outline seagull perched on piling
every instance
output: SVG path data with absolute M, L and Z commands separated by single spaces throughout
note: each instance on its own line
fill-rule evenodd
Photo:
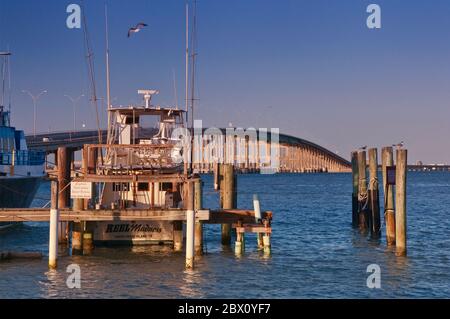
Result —
M 366 150 L 367 149 L 367 145 L 360 147 L 359 150 Z
M 147 24 L 140 22 L 142 23 L 138 23 L 135 27 L 130 28 L 128 32 L 128 38 L 133 34 L 131 33 L 135 33 L 139 32 L 142 28 L 149 26 Z
M 401 142 L 397 144 L 394 144 L 391 146 L 395 147 L 399 149 L 403 147 L 404 145 L 404 141 L 401 141 Z

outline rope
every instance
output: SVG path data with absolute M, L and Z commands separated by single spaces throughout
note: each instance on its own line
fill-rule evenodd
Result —
M 360 205 L 360 211 L 364 211 L 368 210 L 369 202 L 368 189 L 366 188 L 365 192 L 361 192 L 361 190 L 358 194 L 358 201 Z M 366 178 L 360 178 L 359 181 L 359 189 L 363 188 L 360 186 L 362 185 L 366 185 Z

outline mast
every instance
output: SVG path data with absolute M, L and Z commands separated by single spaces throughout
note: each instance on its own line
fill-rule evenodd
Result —
M 186 41 L 185 62 L 185 101 L 186 121 L 186 125 L 188 122 L 188 102 L 189 98 L 188 94 L 189 86 L 189 5 L 186 1 Z
M 191 121 L 191 128 L 193 131 L 194 121 L 194 114 L 195 92 L 195 87 L 196 65 L 196 60 L 197 54 L 196 50 L 197 22 L 196 14 L 197 6 L 197 1 L 194 1 L 193 16 L 192 30 L 191 43 L 191 50 L 192 52 L 191 57 L 192 59 L 191 64 L 192 62 L 191 71 L 191 115 L 190 113 Z
M 8 87 L 9 93 L 8 91 L 9 97 L 8 95 L 9 101 L 9 107 L 8 111 L 10 111 L 11 107 L 11 86 L 10 73 L 9 58 L 12 54 L 9 52 L 0 52 L 0 56 L 2 64 L 1 67 L 2 79 L 0 101 L 0 106 L 2 107 L 2 111 L 4 110 L 5 106 L 4 104 L 6 99 L 6 85 L 8 81 Z
M 107 4 L 105 1 L 105 23 L 106 57 L 106 80 L 107 88 L 106 86 L 107 92 L 107 143 L 110 143 L 111 131 L 111 118 L 110 114 L 111 104 L 110 83 L 110 73 L 109 52 L 109 38 L 108 15 Z
M 102 144 L 102 135 L 100 125 L 98 106 L 98 100 L 96 92 L 95 70 L 93 58 L 93 53 L 91 47 L 90 39 L 87 27 L 87 21 L 86 14 L 83 14 L 83 29 L 85 44 L 86 55 L 89 78 L 91 93 L 92 98 L 91 101 L 95 109 L 96 117 L 96 121 L 98 132 L 98 140 L 99 144 Z M 84 2 L 82 2 L 83 9 L 84 11 Z M 102 159 L 103 162 L 103 156 Z

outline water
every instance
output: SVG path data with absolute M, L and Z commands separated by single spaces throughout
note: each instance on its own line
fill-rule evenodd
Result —
M 380 241 L 371 241 L 351 228 L 351 176 L 347 174 L 273 175 L 239 175 L 239 207 L 252 209 L 252 195 L 258 192 L 263 209 L 274 211 L 272 254 L 269 258 L 257 250 L 255 236 L 246 235 L 246 252 L 243 257 L 237 258 L 232 251 L 223 250 L 220 244 L 220 226 L 205 226 L 207 254 L 199 259 L 195 271 L 184 271 L 184 253 L 174 253 L 165 247 L 97 248 L 92 256 L 61 256 L 58 271 L 48 271 L 46 259 L 34 261 L 12 261 L 0 263 L 0 298 L 294 298 L 450 298 L 450 219 L 448 215 L 450 204 L 450 173 L 408 173 L 408 258 L 398 258 L 386 247 L 384 233 Z M 15 230 L 0 235 L 0 250 L 26 250 L 47 252 L 48 223 L 28 223 Z M 74 263 L 81 265 L 82 289 L 68 289 L 66 267 Z M 375 263 L 381 267 L 381 289 L 370 289 L 366 287 L 367 266 Z M 212 176 L 205 176 L 205 207 L 217 208 L 218 195 L 212 191 Z M 49 185 L 45 183 L 36 196 L 49 199 Z M 42 205 L 46 200 L 36 199 L 35 206 Z

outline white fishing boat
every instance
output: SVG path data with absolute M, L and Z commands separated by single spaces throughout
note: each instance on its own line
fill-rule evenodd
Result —
M 154 90 L 142 90 L 138 92 L 144 95 L 145 105 L 122 107 L 111 107 L 109 111 L 111 118 L 110 135 L 107 144 L 99 146 L 96 157 L 95 174 L 116 177 L 133 175 L 137 177 L 144 175 L 161 176 L 180 176 L 183 172 L 183 155 L 180 138 L 173 136 L 174 132 L 185 129 L 184 116 L 185 112 L 175 107 L 164 107 L 151 105 L 151 97 L 159 92 Z M 181 190 L 178 184 L 174 182 L 156 182 L 106 182 L 102 184 L 98 202 L 103 207 L 122 209 L 169 209 L 178 208 L 182 200 Z M 90 224 L 96 243 L 115 243 L 119 242 L 132 244 L 173 243 L 173 223 L 169 221 L 153 221 L 149 220 L 136 222 L 96 222 Z

